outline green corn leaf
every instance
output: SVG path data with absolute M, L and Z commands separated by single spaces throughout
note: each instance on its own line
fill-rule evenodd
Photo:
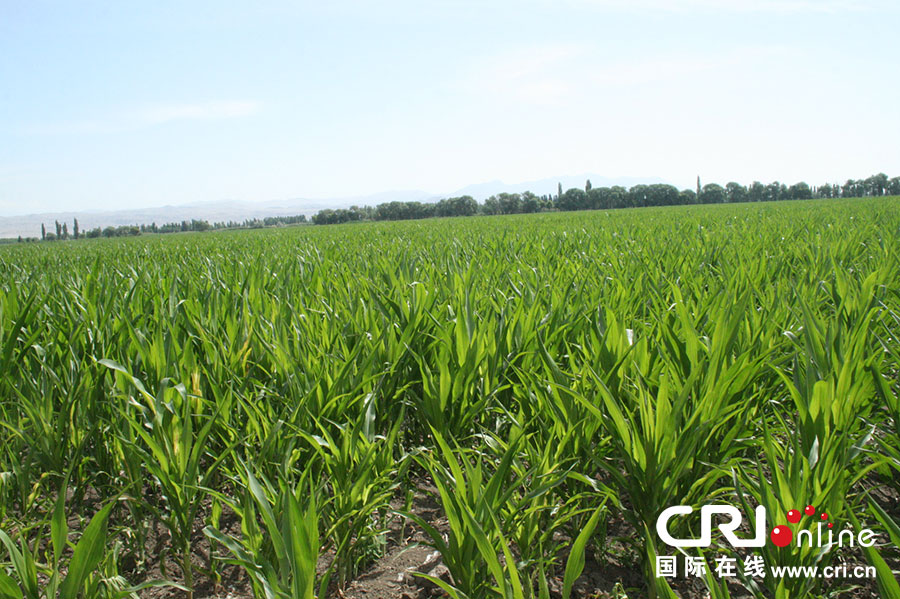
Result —
M 13 579 L 0 569 L 0 599 L 23 599 L 23 594 L 20 588 Z
M 876 580 L 881 593 L 880 597 L 884 599 L 900 599 L 900 584 L 890 567 L 885 561 L 876 548 L 872 547 L 861 547 L 864 553 L 868 562 L 876 568 Z M 856 530 L 862 530 L 858 519 L 851 510 L 847 514 L 854 526 Z
M 888 534 L 892 544 L 896 547 L 900 547 L 900 525 L 877 503 L 870 498 L 868 504 L 871 512 L 875 517 L 885 528 Z
M 64 482 L 59 491 L 54 510 L 51 519 L 51 538 L 53 553 L 54 566 L 58 565 L 68 538 L 68 528 L 65 510 L 65 505 L 67 486 Z
M 585 551 L 589 540 L 597 526 L 604 510 L 606 506 L 601 505 L 593 513 L 587 523 L 576 538 L 570 549 L 570 554 L 565 567 L 562 595 L 562 599 L 569 599 L 571 594 L 574 583 L 581 574 L 585 565 Z
M 24 544 L 21 551 L 4 531 L 0 530 L 0 540 L 6 547 L 11 559 L 13 567 L 25 592 L 26 599 L 39 599 L 40 595 L 38 583 L 37 570 L 35 566 L 34 561 L 28 549 Z
M 106 540 L 107 534 L 107 524 L 110 513 L 117 500 L 112 500 L 94 515 L 75 547 L 66 578 L 62 582 L 59 590 L 61 599 L 75 599 L 88 577 L 98 565 L 107 552 Z

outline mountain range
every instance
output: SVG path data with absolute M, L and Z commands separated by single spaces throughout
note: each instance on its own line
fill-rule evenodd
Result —
M 40 237 L 41 224 L 46 225 L 48 231 L 53 231 L 55 221 L 71 223 L 76 217 L 82 231 L 98 227 L 177 222 L 195 219 L 216 222 L 241 221 L 272 216 L 313 215 L 321 209 L 371 205 L 392 201 L 411 201 L 432 202 L 443 198 L 469 195 L 480 201 L 499 193 L 519 193 L 530 191 L 538 195 L 555 195 L 560 184 L 565 189 L 584 186 L 588 178 L 594 187 L 618 185 L 629 187 L 636 184 L 663 183 L 662 179 L 647 177 L 626 177 L 612 178 L 594 174 L 562 176 L 511 184 L 498 180 L 471 185 L 450 193 L 435 193 L 417 190 L 389 191 L 364 196 L 322 199 L 295 198 L 286 200 L 254 202 L 229 200 L 106 211 L 76 210 L 0 217 L 0 238 Z

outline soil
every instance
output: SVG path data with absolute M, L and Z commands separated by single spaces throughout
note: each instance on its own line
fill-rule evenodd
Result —
M 442 591 L 412 575 L 413 571 L 429 572 L 441 562 L 439 556 L 427 543 L 427 536 L 418 526 L 396 514 L 388 524 L 387 547 L 384 555 L 343 588 L 330 587 L 328 597 L 344 599 L 424 599 L 447 596 Z M 637 532 L 622 518 L 613 518 L 607 524 L 607 543 L 595 554 L 586 556 L 584 572 L 575 584 L 573 596 L 595 599 L 621 599 L 623 591 L 631 599 L 648 596 L 643 576 L 639 568 L 640 556 L 633 540 Z M 217 551 L 202 532 L 207 514 L 202 513 L 195 528 L 192 560 L 197 569 L 194 575 L 194 599 L 253 599 L 251 582 L 241 567 L 216 562 L 216 578 L 201 574 L 209 567 L 210 551 Z M 169 535 L 160 524 L 148 532 L 147 546 L 152 548 L 149 564 L 142 565 L 122 563 L 123 574 L 130 580 L 166 579 L 183 582 L 181 569 L 169 549 Z M 441 532 L 448 532 L 448 523 L 435 499 L 436 489 L 426 480 L 419 480 L 410 510 Z M 835 581 L 831 596 L 849 599 L 873 598 L 880 596 L 873 580 L 852 589 L 845 581 Z M 683 598 L 704 598 L 709 596 L 699 578 L 678 578 L 671 581 L 676 592 Z M 900 506 L 896 492 L 888 486 L 878 485 L 878 492 L 871 495 L 894 517 L 900 519 Z M 141 592 L 142 599 L 182 599 L 186 592 L 173 588 L 151 588 Z M 240 523 L 237 515 L 225 509 L 219 523 L 223 533 L 240 536 Z M 848 551 L 840 560 L 851 565 L 866 564 L 860 552 Z M 562 583 L 561 572 L 559 577 L 550 581 L 551 599 L 559 599 Z M 885 551 L 889 565 L 896 571 L 900 565 L 900 551 Z M 743 599 L 752 596 L 737 584 L 729 588 L 732 599 Z M 326 553 L 321 559 L 320 568 L 324 571 L 332 557 Z M 399 511 L 404 508 L 401 498 L 392 503 L 392 509 Z

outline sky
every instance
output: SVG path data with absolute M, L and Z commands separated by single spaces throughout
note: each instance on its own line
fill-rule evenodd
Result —
M 880 172 L 900 176 L 900 41 L 900 4 L 894 0 L 489 0 L 279 2 L 177 1 L 132 2 L 0 0 L 0 216 L 52 211 L 105 210 L 227 200 L 256 201 L 359 196 L 393 189 L 447 193 L 470 184 L 499 179 L 510 183 L 585 172 L 607 176 L 661 178 L 682 188 L 693 188 L 698 174 L 705 182 L 839 182 Z

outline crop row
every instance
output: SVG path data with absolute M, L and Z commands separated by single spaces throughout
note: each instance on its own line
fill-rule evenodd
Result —
M 427 535 L 451 575 L 438 583 L 452 597 L 568 597 L 587 563 L 600 564 L 620 545 L 652 597 L 675 597 L 680 591 L 654 572 L 655 557 L 666 552 L 654 529 L 660 512 L 671 505 L 763 505 L 774 518 L 807 504 L 826 507 L 834 522 L 869 526 L 879 532 L 879 543 L 852 556 L 876 567 L 879 597 L 900 597 L 897 578 L 900 447 L 900 200 L 881 198 L 856 201 L 672 208 L 354 225 L 8 247 L 0 257 L 0 597 L 108 597 L 141 594 L 143 581 L 163 577 L 188 592 L 205 581 L 219 581 L 227 564 L 244 569 L 256 597 L 323 597 L 345 587 L 388 550 L 391 519 L 403 518 Z M 822 579 L 739 578 L 730 586 L 710 574 L 700 581 L 712 597 L 730 597 L 738 587 L 754 597 L 818 597 L 842 589 Z M 767 564 L 825 566 L 847 557 L 835 551 L 768 545 L 761 552 Z M 412 496 L 432 488 L 446 526 L 413 511 Z M 696 535 L 697 523 L 685 519 L 672 532 Z

